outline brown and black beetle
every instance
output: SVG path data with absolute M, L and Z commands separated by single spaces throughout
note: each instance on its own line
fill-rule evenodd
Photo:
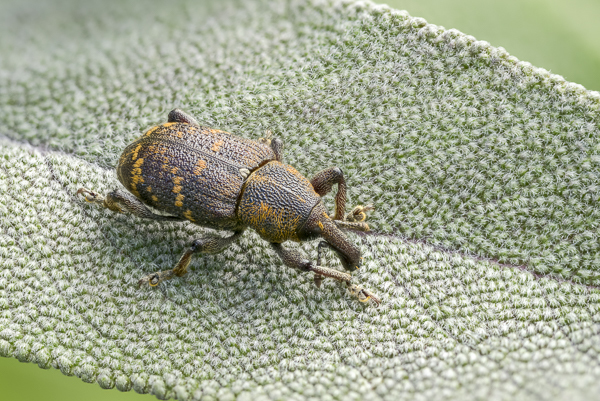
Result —
M 117 172 L 119 180 L 132 194 L 117 189 L 105 197 L 85 188 L 80 188 L 77 193 L 84 195 L 85 199 L 114 211 L 162 221 L 189 221 L 204 227 L 233 231 L 233 235 L 226 238 L 209 237 L 195 240 L 173 269 L 150 274 L 139 280 L 138 284 L 158 285 L 161 281 L 185 274 L 193 253 L 219 253 L 239 237 L 247 227 L 251 227 L 268 242 L 287 266 L 315 273 L 315 283 L 319 286 L 324 276 L 344 282 L 351 293 L 363 302 L 371 299 L 379 305 L 380 300 L 368 290 L 351 283 L 351 274 L 320 266 L 321 247 L 334 249 L 346 270 L 358 269 L 361 261 L 361 250 L 348 240 L 341 229 L 368 231 L 368 225 L 363 222 L 370 207 L 358 206 L 345 217 L 346 185 L 342 171 L 335 166 L 318 173 L 310 182 L 292 167 L 282 162 L 283 143 L 278 139 L 262 139 L 255 141 L 235 136 L 226 132 L 200 126 L 195 119 L 178 109 L 173 109 L 169 114 L 167 123 L 152 128 L 125 149 L 118 162 Z M 316 264 L 306 259 L 297 251 L 284 248 L 281 244 L 287 240 L 302 241 L 318 238 L 325 239 L 319 245 L 319 256 Z M 333 184 L 338 184 L 335 217 L 329 218 L 320 197 L 331 191 Z M 153 213 L 146 205 L 170 214 L 166 216 Z

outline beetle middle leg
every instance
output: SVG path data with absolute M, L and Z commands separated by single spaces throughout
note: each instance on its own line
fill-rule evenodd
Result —
M 315 280 L 322 280 L 322 277 L 329 277 L 339 281 L 345 283 L 351 295 L 356 296 L 361 302 L 365 302 L 371 299 L 378 305 L 382 302 L 370 291 L 352 283 L 352 275 L 333 269 L 317 265 L 304 258 L 300 252 L 293 250 L 284 248 L 280 243 L 271 243 L 271 245 L 286 266 L 315 273 Z
M 242 235 L 243 230 L 234 232 L 231 236 L 225 238 L 219 237 L 208 237 L 194 240 L 191 245 L 181 257 L 177 264 L 173 269 L 151 273 L 143 277 L 138 281 L 138 285 L 147 284 L 152 287 L 156 286 L 161 282 L 177 276 L 181 277 L 187 273 L 187 268 L 191 261 L 193 255 L 197 253 L 208 254 L 214 254 L 219 253 L 229 246 Z

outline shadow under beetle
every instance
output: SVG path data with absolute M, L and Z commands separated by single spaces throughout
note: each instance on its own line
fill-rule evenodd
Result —
M 292 167 L 282 162 L 283 142 L 278 139 L 248 140 L 223 131 L 200 126 L 194 118 L 175 108 L 169 114 L 167 123 L 152 128 L 125 149 L 119 160 L 117 168 L 118 179 L 132 194 L 117 189 L 105 197 L 85 188 L 77 190 L 87 200 L 114 211 L 161 221 L 189 221 L 204 227 L 233 231 L 233 235 L 226 238 L 207 237 L 195 240 L 173 269 L 152 273 L 139 280 L 138 284 L 158 285 L 161 281 L 186 274 L 192 255 L 196 253 L 219 253 L 240 237 L 247 227 L 251 227 L 264 239 L 268 241 L 286 266 L 316 273 L 313 279 L 318 287 L 325 276 L 346 283 L 350 293 L 364 303 L 370 299 L 379 304 L 380 300 L 371 292 L 351 282 L 352 275 L 320 265 L 322 247 L 328 247 L 336 253 L 346 270 L 358 269 L 361 262 L 361 250 L 348 240 L 342 229 L 368 231 L 370 227 L 364 221 L 371 206 L 357 206 L 345 217 L 346 183 L 341 169 L 334 167 L 321 171 L 310 182 Z M 288 240 L 300 242 L 318 237 L 325 239 L 319 243 L 317 264 L 307 260 L 300 252 L 283 248 L 282 243 Z M 338 186 L 335 198 L 336 210 L 334 218 L 329 217 L 320 198 L 330 192 L 334 183 Z M 166 216 L 153 213 L 145 204 L 171 215 Z

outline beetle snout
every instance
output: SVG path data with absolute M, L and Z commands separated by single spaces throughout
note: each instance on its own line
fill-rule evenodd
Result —
M 338 251 L 338 254 L 343 265 L 346 270 L 352 271 L 356 270 L 360 268 L 362 263 L 362 259 L 359 252 L 358 255 L 355 255 L 345 254 L 341 252 Z
M 335 245 L 328 241 L 331 247 L 335 252 L 340 260 L 345 270 L 350 271 L 354 271 L 360 268 L 362 261 L 361 253 L 359 249 L 355 245 L 350 243 L 351 242 L 342 243 L 343 247 L 337 247 L 341 244 L 335 244 Z

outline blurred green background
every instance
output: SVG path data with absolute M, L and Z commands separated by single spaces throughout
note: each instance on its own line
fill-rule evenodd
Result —
M 600 91 L 600 0 L 452 0 L 390 0 L 377 2 L 387 4 L 393 8 L 406 10 L 413 16 L 423 17 L 430 23 L 443 26 L 448 29 L 455 28 L 480 40 L 488 41 L 491 45 L 505 48 L 511 55 L 556 74 L 563 76 L 566 80 L 580 84 L 591 90 Z
M 555 73 L 564 76 L 567 80 L 581 84 L 591 90 L 600 90 L 600 0 L 482 0 L 391 0 L 385 3 L 396 9 L 405 9 L 413 16 L 423 17 L 430 23 L 456 29 L 497 46 L 501 46 L 514 56 Z M 116 390 L 103 390 L 96 384 L 87 384 L 75 377 L 67 377 L 57 370 L 43 370 L 32 364 L 21 363 L 14 359 L 0 357 L 0 393 L 5 400 L 26 400 L 35 399 L 68 401 L 85 399 L 89 401 L 108 400 L 112 401 L 142 399 L 151 400 L 153 396 L 138 394 L 134 392 L 122 393 Z

